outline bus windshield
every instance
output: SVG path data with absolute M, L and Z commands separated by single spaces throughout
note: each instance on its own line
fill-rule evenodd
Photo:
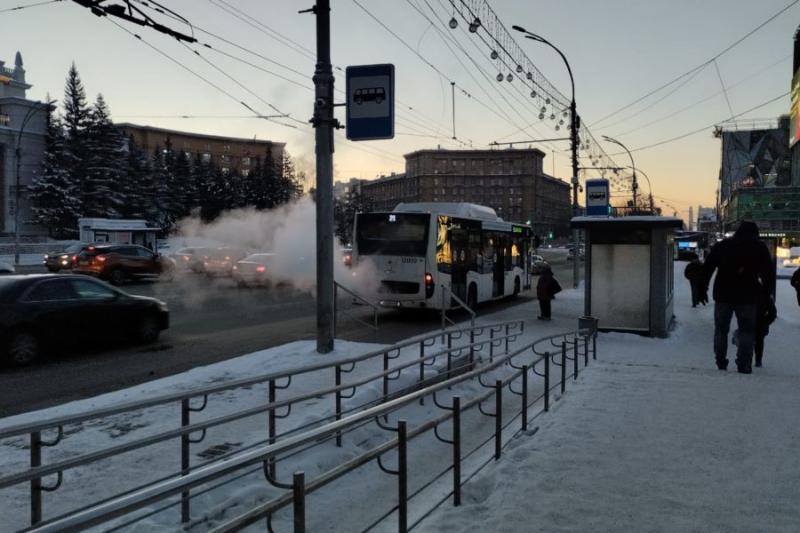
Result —
M 367 213 L 358 215 L 356 242 L 358 253 L 362 255 L 397 255 L 421 257 L 426 256 L 430 214 L 404 213 Z

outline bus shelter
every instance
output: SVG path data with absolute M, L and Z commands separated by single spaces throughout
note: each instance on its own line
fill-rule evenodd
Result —
M 584 230 L 586 235 L 585 270 L 585 295 L 584 314 L 598 318 L 600 331 L 624 331 L 659 337 L 666 337 L 673 318 L 674 263 L 673 258 L 674 232 L 683 225 L 679 218 L 655 216 L 633 216 L 616 218 L 574 217 L 571 222 L 572 227 Z

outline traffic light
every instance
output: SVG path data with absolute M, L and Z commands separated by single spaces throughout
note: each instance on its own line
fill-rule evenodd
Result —
M 554 237 L 554 235 L 552 231 L 548 233 L 548 239 L 552 240 Z

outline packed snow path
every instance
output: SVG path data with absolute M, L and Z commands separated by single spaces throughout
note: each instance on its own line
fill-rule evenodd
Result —
M 752 375 L 737 374 L 733 360 L 727 372 L 716 370 L 712 352 L 713 306 L 691 309 L 685 280 L 676 273 L 676 330 L 665 340 L 610 333 L 599 337 L 599 360 L 580 375 L 578 382 L 548 415 L 538 418 L 539 432 L 516 439 L 503 457 L 464 486 L 463 505 L 455 509 L 448 500 L 417 528 L 428 532 L 469 531 L 610 531 L 797 532 L 800 527 L 800 507 L 797 500 L 800 473 L 800 309 L 787 280 L 778 280 L 778 318 L 766 340 L 764 368 L 755 368 Z M 736 356 L 733 345 L 728 358 Z

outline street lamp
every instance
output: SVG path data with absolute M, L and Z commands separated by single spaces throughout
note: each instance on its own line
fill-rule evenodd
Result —
M 22 121 L 17 137 L 17 142 L 15 150 L 16 164 L 15 189 L 15 208 L 14 212 L 15 230 L 15 265 L 19 267 L 20 259 L 20 240 L 19 223 L 20 201 L 20 182 L 21 160 L 22 153 L 21 144 L 22 135 L 27 124 L 39 109 L 41 102 L 37 101 L 34 106 L 28 109 Z
M 632 185 L 633 201 L 633 208 L 635 212 L 637 205 L 637 194 L 638 186 L 636 170 L 635 164 L 632 155 L 630 151 L 624 144 L 617 140 L 604 135 L 603 139 L 607 141 L 618 145 L 624 149 L 628 154 L 631 160 L 631 167 L 633 171 L 633 181 Z
M 637 169 L 633 167 L 627 167 L 632 169 L 634 173 L 638 171 L 641 174 L 645 177 L 648 184 L 649 189 L 650 193 L 649 197 L 650 211 L 654 213 L 654 207 L 653 194 L 651 182 L 648 175 L 643 171 L 641 169 Z
M 571 181 L 573 189 L 573 216 L 578 216 L 578 131 L 580 124 L 580 120 L 576 113 L 575 86 L 573 74 L 570 66 L 564 54 L 554 45 L 544 38 L 536 34 L 532 33 L 517 25 L 513 25 L 513 29 L 524 34 L 526 38 L 542 43 L 549 46 L 557 52 L 565 63 L 570 78 L 571 86 L 570 121 L 571 119 L 570 136 L 572 163 L 572 176 Z M 579 265 L 578 254 L 576 253 L 573 265 L 573 284 L 574 288 L 578 288 Z M 573 229 L 573 241 L 577 252 L 579 235 L 579 229 Z

